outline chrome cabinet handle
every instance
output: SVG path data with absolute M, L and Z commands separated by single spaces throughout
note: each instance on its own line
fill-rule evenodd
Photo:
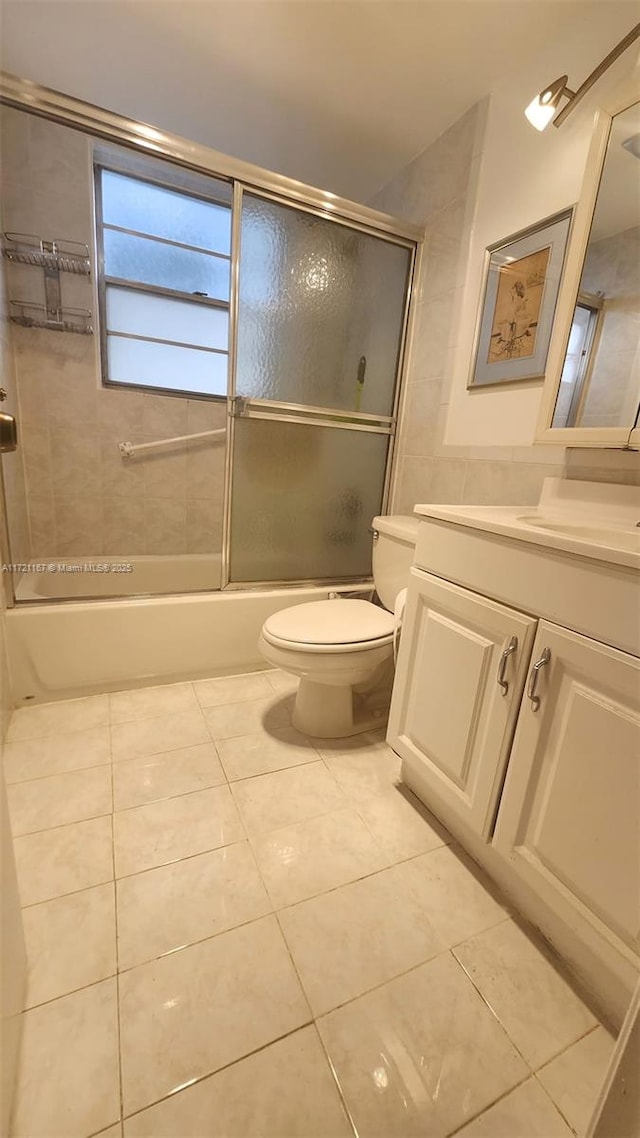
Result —
M 509 689 L 509 682 L 504 679 L 509 657 L 518 649 L 518 637 L 512 636 L 507 646 L 502 653 L 498 667 L 497 682 L 502 689 L 502 695 L 506 696 Z
M 538 678 L 541 669 L 549 664 L 551 657 L 551 653 L 549 648 L 544 648 L 540 658 L 533 666 L 530 673 L 527 695 L 531 702 L 533 713 L 538 711 L 540 704 L 540 698 L 536 693 Z

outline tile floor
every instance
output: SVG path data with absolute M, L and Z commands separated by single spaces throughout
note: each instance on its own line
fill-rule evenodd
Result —
M 292 680 L 281 672 L 265 672 L 91 697 L 16 711 L 5 755 L 29 963 L 23 1046 L 12 1138 L 314 1138 L 566 1138 L 583 1132 L 614 1041 L 542 949 L 527 936 L 480 873 L 412 796 L 399 786 L 399 761 L 379 734 L 329 742 L 304 738 L 291 727 Z

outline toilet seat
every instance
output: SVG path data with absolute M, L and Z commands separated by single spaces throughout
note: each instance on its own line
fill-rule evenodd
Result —
M 394 616 L 386 610 L 367 601 L 343 599 L 305 603 L 281 610 L 268 618 L 264 624 L 262 635 L 267 642 L 277 647 L 288 648 L 311 653 L 343 653 L 349 651 L 363 651 L 391 643 L 395 626 Z

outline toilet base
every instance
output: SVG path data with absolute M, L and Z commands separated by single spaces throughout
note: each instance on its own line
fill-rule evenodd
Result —
M 315 682 L 303 676 L 299 682 L 292 717 L 293 726 L 303 734 L 326 739 L 345 737 L 384 727 L 388 717 L 388 707 L 371 708 L 368 704 L 366 698 L 354 692 L 352 687 Z

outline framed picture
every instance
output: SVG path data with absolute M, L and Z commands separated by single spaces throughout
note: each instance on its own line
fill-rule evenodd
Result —
M 508 238 L 487 249 L 481 309 L 479 314 L 469 387 L 544 378 L 546 364 L 562 270 L 573 210 L 570 208 Z

